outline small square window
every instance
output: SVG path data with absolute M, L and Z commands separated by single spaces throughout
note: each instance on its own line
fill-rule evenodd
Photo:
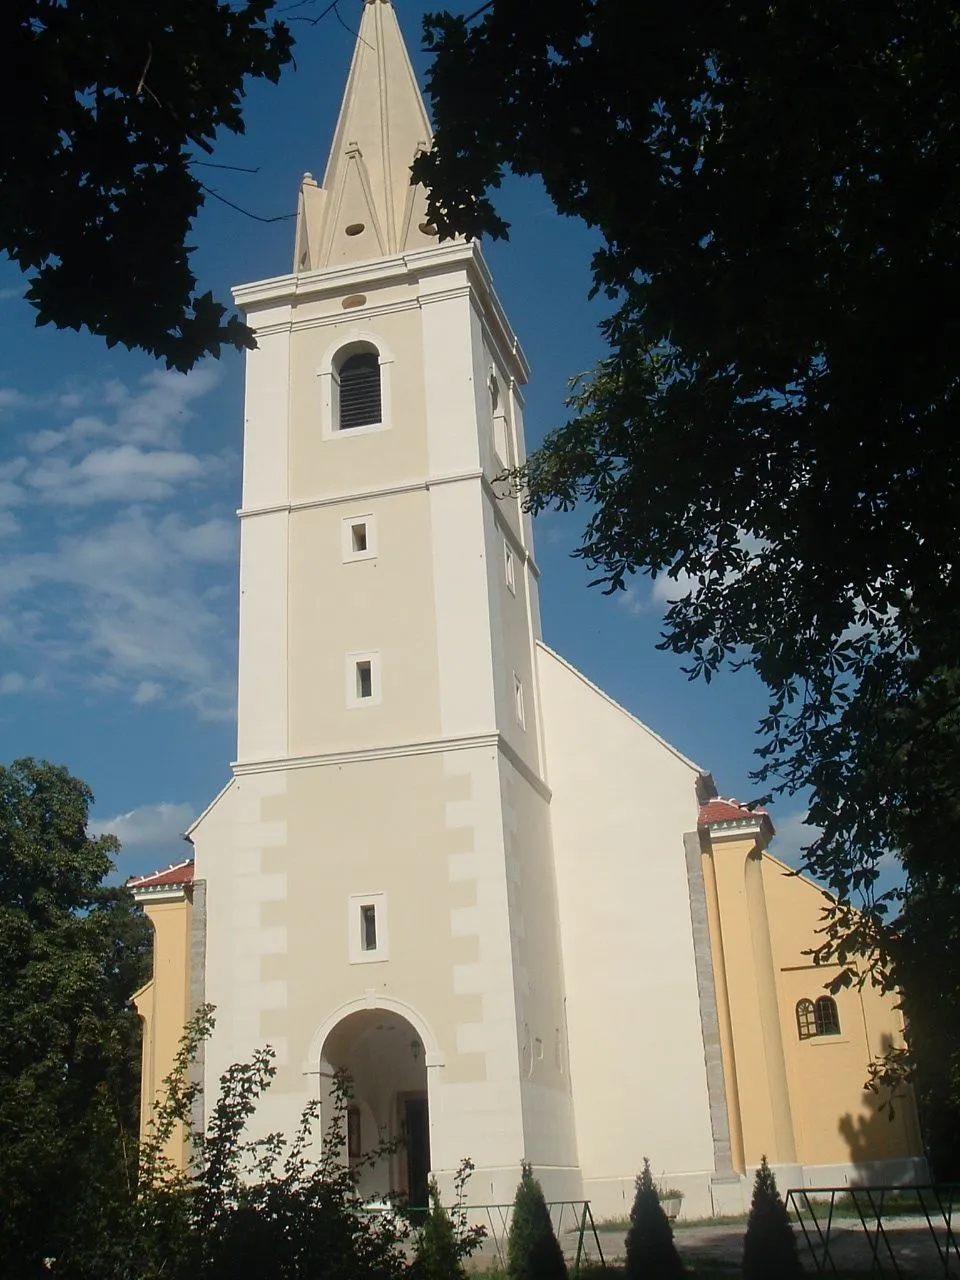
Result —
M 365 904 L 360 907 L 361 950 L 367 952 L 376 951 L 377 945 L 376 906 L 372 904 Z
M 377 553 L 376 528 L 375 517 L 369 513 L 362 513 L 343 518 L 341 522 L 341 543 L 342 559 L 344 563 L 373 559 Z
M 512 550 L 509 545 L 505 543 L 505 578 L 508 589 L 515 594 L 516 587 L 515 582 L 515 558 Z
M 372 669 L 370 660 L 363 660 L 356 663 L 356 695 L 359 700 L 366 700 L 372 698 Z
M 525 718 L 524 705 L 523 686 L 519 677 L 514 673 L 514 686 L 515 706 L 517 722 L 521 727 L 525 727 Z

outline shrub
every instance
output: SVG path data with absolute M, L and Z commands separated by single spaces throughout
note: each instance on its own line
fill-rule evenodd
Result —
M 458 1250 L 458 1244 L 453 1222 L 440 1201 L 438 1188 L 435 1180 L 431 1178 L 429 1185 L 429 1209 L 416 1241 L 413 1269 L 417 1280 L 457 1280 L 465 1274 Z
M 642 1172 L 636 1179 L 636 1193 L 630 1216 L 630 1225 L 626 1238 L 626 1274 L 629 1280 L 672 1280 L 685 1274 L 683 1265 L 675 1246 L 672 1227 L 661 1205 L 658 1190 L 651 1173 L 649 1160 L 645 1157 Z
M 435 1180 L 431 1178 L 429 1186 L 429 1211 L 417 1238 L 412 1271 L 415 1280 L 461 1280 L 466 1275 L 463 1263 L 480 1245 L 486 1234 L 485 1226 L 468 1226 L 465 1202 L 465 1189 L 474 1166 L 468 1158 L 460 1163 L 454 1178 L 455 1203 L 451 1213 L 447 1213 L 440 1201 L 438 1188 Z
M 804 1275 L 797 1251 L 796 1240 L 783 1202 L 778 1191 L 775 1178 L 764 1156 L 756 1173 L 751 1208 L 744 1240 L 742 1273 L 746 1280 L 766 1280 L 771 1277 L 793 1280 Z
M 318 1156 L 315 1138 L 319 1102 L 306 1106 L 296 1133 L 289 1139 L 277 1133 L 257 1140 L 245 1136 L 246 1127 L 275 1072 L 272 1049 L 257 1050 L 251 1062 L 230 1067 L 221 1078 L 219 1094 L 204 1132 L 194 1131 L 190 1114 L 199 1086 L 191 1080 L 190 1068 L 200 1044 L 212 1027 L 212 1008 L 203 1007 L 188 1027 L 150 1138 L 142 1149 L 139 1191 L 126 1239 L 128 1266 L 93 1272 L 101 1280 L 129 1280 L 231 1280 L 299 1280 L 308 1275 L 329 1280 L 403 1280 L 406 1269 L 403 1247 L 404 1230 L 393 1216 L 358 1212 L 357 1190 L 358 1170 L 375 1164 L 397 1144 L 382 1144 L 348 1167 L 342 1160 L 350 1087 L 346 1077 L 335 1080 L 332 1112 Z M 193 1150 L 190 1168 L 183 1174 L 172 1167 L 163 1154 L 164 1144 L 178 1123 L 191 1134 Z
M 508 1274 L 511 1280 L 566 1280 L 567 1272 L 561 1248 L 554 1233 L 547 1206 L 539 1183 L 533 1176 L 531 1167 L 525 1160 L 522 1164 L 522 1176 L 517 1189 L 508 1239 Z

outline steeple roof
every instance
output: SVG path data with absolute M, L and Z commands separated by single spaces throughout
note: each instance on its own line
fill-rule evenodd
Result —
M 371 260 L 432 244 L 435 233 L 427 224 L 424 188 L 410 185 L 410 167 L 417 154 L 431 145 L 432 130 L 390 0 L 364 0 L 360 28 L 322 187 L 307 173 L 302 183 L 294 269 L 299 272 Z

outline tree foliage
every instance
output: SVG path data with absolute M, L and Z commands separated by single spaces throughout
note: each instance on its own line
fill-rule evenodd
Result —
M 841 961 L 840 982 L 865 976 L 857 954 L 870 954 L 874 978 L 904 982 L 912 1022 L 923 1017 L 913 975 L 937 973 L 956 935 L 958 874 L 944 833 L 953 816 L 960 747 L 960 605 L 956 549 L 960 527 L 960 346 L 960 16 L 950 0 L 852 0 L 842 5 L 715 0 L 666 7 L 641 0 L 571 0 L 546 6 L 496 0 L 472 24 L 443 13 L 426 20 L 437 143 L 415 171 L 432 188 L 431 215 L 443 234 L 507 231 L 490 196 L 506 170 L 541 176 L 560 213 L 581 217 L 603 237 L 593 263 L 595 287 L 611 298 L 607 359 L 574 385 L 570 417 L 532 457 L 525 477 L 532 509 L 585 507 L 586 527 L 579 550 L 606 591 L 616 591 L 635 573 L 667 574 L 677 582 L 661 642 L 706 681 L 725 663 L 750 666 L 770 690 L 756 778 L 767 791 L 810 795 L 810 841 L 804 863 L 835 895 L 818 959 Z M 903 862 L 911 899 L 877 890 L 880 863 L 893 851 Z M 960 1033 L 954 1020 L 946 1049 L 960 1067 Z
M 124 1234 L 125 1265 L 138 1280 L 239 1280 L 267 1275 L 282 1280 L 399 1280 L 407 1268 L 402 1246 L 407 1227 L 397 1215 L 364 1213 L 356 1200 L 359 1174 L 396 1148 L 383 1143 L 353 1163 L 344 1160 L 346 1119 L 351 1097 L 349 1080 L 341 1074 L 334 1082 L 332 1112 L 321 1141 L 318 1134 L 319 1101 L 306 1105 L 295 1135 L 272 1134 L 251 1139 L 247 1127 L 276 1072 L 272 1048 L 258 1050 L 249 1062 L 232 1065 L 223 1075 L 204 1130 L 195 1128 L 193 1106 L 200 1088 L 190 1070 L 200 1044 L 213 1029 L 213 1008 L 203 1005 L 185 1031 L 173 1071 L 164 1084 L 164 1099 L 157 1111 L 155 1127 L 143 1153 L 138 1193 L 129 1206 Z M 185 1172 L 173 1167 L 164 1155 L 164 1144 L 176 1125 L 184 1125 L 190 1137 L 191 1161 Z M 127 1273 L 120 1267 L 117 1280 Z
M 61 767 L 24 758 L 0 769 L 0 1203 L 0 1256 L 6 1277 L 40 1275 L 44 1258 L 100 1257 L 108 1246 L 107 1204 L 125 1201 L 135 1183 L 139 1106 L 139 1021 L 129 999 L 150 971 L 150 929 L 126 889 L 105 886 L 118 845 L 113 836 L 90 838 L 86 831 L 91 791 Z
M 756 1172 L 749 1217 L 744 1240 L 742 1274 L 746 1280 L 767 1280 L 775 1276 L 784 1280 L 801 1280 L 805 1273 L 799 1259 L 796 1240 L 786 1209 L 778 1190 L 774 1175 L 764 1155 Z
M 516 1192 L 508 1237 L 508 1275 L 511 1280 L 566 1280 L 567 1271 L 561 1248 L 553 1229 L 548 1208 L 539 1181 L 534 1177 L 530 1164 L 523 1160 L 521 1178 Z
M 626 1264 L 625 1269 L 628 1280 L 673 1280 L 686 1274 L 674 1242 L 672 1226 L 660 1202 L 659 1192 L 651 1172 L 649 1160 L 644 1157 L 643 1170 L 636 1180 L 635 1198 L 630 1215 L 630 1223 L 625 1242 Z
M 221 344 L 253 346 L 252 332 L 209 293 L 199 293 L 190 262 L 189 230 L 205 196 L 193 162 L 208 152 L 219 129 L 243 133 L 242 105 L 245 81 L 251 77 L 275 81 L 291 57 L 292 39 L 283 23 L 267 21 L 274 0 L 157 0 L 149 5 L 115 5 L 96 0 L 8 0 L 0 9 L 0 61 L 8 85 L 16 85 L 16 105 L 0 138 L 0 248 L 31 277 L 27 297 L 37 310 L 37 323 L 90 330 L 108 341 L 147 351 L 179 369 L 189 369 L 203 353 L 219 354 Z

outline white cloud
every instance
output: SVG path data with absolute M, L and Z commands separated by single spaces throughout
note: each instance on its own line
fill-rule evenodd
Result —
M 133 695 L 133 699 L 134 703 L 141 705 L 147 704 L 163 698 L 164 694 L 163 686 L 153 681 L 142 681 L 137 687 Z
M 651 595 L 653 601 L 662 604 L 669 604 L 684 597 L 690 592 L 696 592 L 699 586 L 697 579 L 682 571 L 676 578 L 661 574 L 652 582 Z
M 195 808 L 188 803 L 162 803 L 144 805 L 106 820 L 92 820 L 87 828 L 92 836 L 112 834 L 118 838 L 125 851 L 167 844 L 178 840 L 196 816 Z
M 650 610 L 650 605 L 645 593 L 642 593 L 636 585 L 630 585 L 617 592 L 615 597 L 618 607 L 631 616 L 637 616 Z
M 37 676 L 29 678 L 19 672 L 13 671 L 0 675 L 0 696 L 18 695 L 27 692 L 31 692 L 41 688 L 44 682 L 42 678 Z
M 233 610 L 215 610 L 206 598 L 205 583 L 182 550 L 196 528 L 200 543 L 211 539 L 207 520 L 194 526 L 181 517 L 157 519 L 141 509 L 132 508 L 85 532 L 68 532 L 51 551 L 34 551 L 0 560 L 0 637 L 32 654 L 65 679 L 91 683 L 97 676 L 100 689 L 136 690 L 145 682 L 166 682 L 205 718 L 230 715 L 233 705 Z
M 203 477 L 206 463 L 196 455 L 170 450 L 143 450 L 131 444 L 91 451 L 74 465 L 62 459 L 53 459 L 34 468 L 27 476 L 28 484 L 40 492 L 45 500 L 74 505 L 84 505 L 105 501 L 138 502 L 163 500 L 174 496 L 178 486 Z
M 220 370 L 208 364 L 187 375 L 153 371 L 131 389 L 119 382 L 51 391 L 42 411 L 51 416 L 74 415 L 62 426 L 40 422 L 19 441 L 25 453 L 0 463 L 0 535 L 22 531 L 14 553 L 0 557 L 0 659 L 9 669 L 57 686 L 71 685 L 145 704 L 160 700 L 189 705 L 203 718 L 227 718 L 234 714 L 236 521 L 218 513 L 216 507 L 236 504 L 225 488 L 234 460 L 223 453 L 204 457 L 180 447 L 180 432 L 196 414 L 197 400 L 218 384 Z M 199 499 L 200 513 L 192 515 L 189 507 Z M 1 508 L 17 506 L 17 517 Z
M 0 410 L 12 408 L 21 408 L 30 403 L 30 398 L 17 390 L 12 388 L 0 388 Z
M 802 850 L 820 836 L 820 828 L 805 824 L 808 813 L 806 808 L 782 814 L 775 813 L 771 814 L 776 830 L 776 835 L 771 843 L 770 852 L 791 867 L 799 867 L 803 859 Z

